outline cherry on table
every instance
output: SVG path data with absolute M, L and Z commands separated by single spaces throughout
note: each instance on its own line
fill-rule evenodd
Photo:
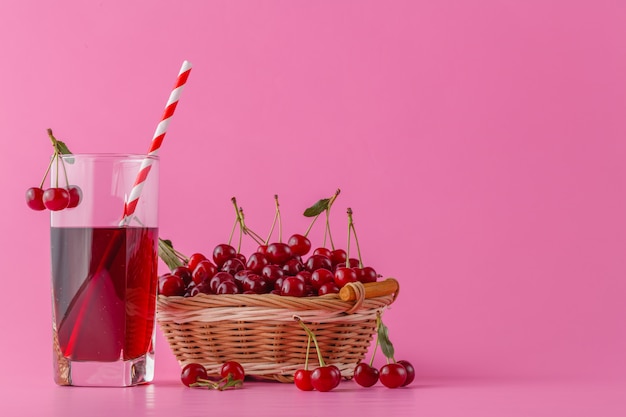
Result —
M 43 196 L 44 192 L 42 188 L 36 187 L 30 187 L 26 192 L 26 202 L 29 208 L 39 211 L 47 209 L 43 202 Z
M 208 374 L 206 369 L 203 365 L 196 363 L 189 363 L 182 368 L 181 375 L 181 382 L 188 387 L 197 382 L 198 382 L 198 379 L 207 380 L 208 378 Z
M 335 388 L 339 385 L 341 379 L 341 375 L 339 370 L 335 365 L 325 366 L 319 367 L 312 371 L 311 376 L 311 383 L 316 390 L 322 392 L 326 392 L 331 390 Z
M 404 366 L 400 364 L 396 363 L 390 363 L 385 365 L 380 369 L 379 374 L 379 379 L 383 385 L 389 388 L 397 388 L 403 386 L 406 380 L 407 376 L 407 372 Z
M 298 369 L 294 374 L 294 383 L 299 390 L 306 391 L 310 391 L 315 390 L 311 382 L 311 375 L 312 371 L 303 369 Z
M 243 366 L 239 363 L 235 361 L 226 361 L 222 366 L 220 370 L 220 374 L 222 378 L 227 378 L 229 374 L 233 380 L 238 380 L 243 381 L 245 377 L 245 372 Z
M 45 207 L 52 211 L 57 211 L 62 210 L 68 207 L 70 201 L 70 197 L 69 193 L 66 189 L 57 187 L 53 187 L 45 190 L 42 197 L 43 203 Z
M 354 380 L 360 385 L 364 387 L 371 387 L 378 382 L 379 376 L 379 370 L 372 366 L 366 363 L 362 362 L 355 367 L 354 374 Z
M 407 373 L 407 376 L 405 381 L 402 385 L 402 386 L 406 386 L 413 382 L 415 378 L 415 370 L 412 364 L 409 362 L 405 360 L 400 360 L 396 362 L 404 367 Z

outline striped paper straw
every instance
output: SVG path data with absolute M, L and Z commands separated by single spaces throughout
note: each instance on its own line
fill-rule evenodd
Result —
M 191 70 L 191 62 L 184 61 L 179 72 L 176 82 L 171 92 L 161 120 L 157 126 L 148 155 L 143 161 L 130 194 L 125 202 L 123 218 L 119 224 L 128 224 L 134 213 L 144 185 L 150 171 L 153 160 L 150 156 L 156 156 L 161 146 L 168 128 L 169 124 L 174 113 L 183 88 Z

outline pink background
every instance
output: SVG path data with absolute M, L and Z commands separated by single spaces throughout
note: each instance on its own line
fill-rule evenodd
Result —
M 273 217 L 273 193 L 281 197 L 285 235 L 304 231 L 309 222 L 300 215 L 305 207 L 341 188 L 331 221 L 336 243 L 345 245 L 345 209 L 352 206 L 365 261 L 385 275 L 398 278 L 403 289 L 397 302 L 385 317 L 399 357 L 412 361 L 422 379 L 522 378 L 624 379 L 626 372 L 626 256 L 626 4 L 618 1 L 316 1 L 109 1 L 101 2 L 4 0 L 0 5 L 0 78 L 3 82 L 0 117 L 3 154 L 0 179 L 4 206 L 0 223 L 3 301 L 0 305 L 3 330 L 1 383 L 22 385 L 34 375 L 52 384 L 50 346 L 49 251 L 48 214 L 31 212 L 23 203 L 24 190 L 39 183 L 51 151 L 44 129 L 49 127 L 76 152 L 146 152 L 181 62 L 189 59 L 194 66 L 161 152 L 161 236 L 172 239 L 182 252 L 208 251 L 227 239 L 234 218 L 230 198 L 237 195 L 251 227 L 265 235 Z M 157 380 L 177 380 L 178 366 L 159 332 Z

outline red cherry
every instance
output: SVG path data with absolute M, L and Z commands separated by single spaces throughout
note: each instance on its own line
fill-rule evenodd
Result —
M 357 282 L 357 275 L 354 269 L 345 267 L 340 267 L 336 269 L 334 276 L 334 281 L 339 288 L 341 288 L 347 284 L 351 282 Z
M 203 260 L 207 259 L 203 254 L 199 253 L 193 253 L 189 258 L 189 262 L 188 260 L 187 267 L 192 271 L 194 271 L 200 261 Z
M 267 265 L 262 269 L 261 274 L 262 276 L 266 278 L 269 283 L 276 283 L 276 281 L 284 276 L 284 272 L 279 266 L 273 265 Z
M 244 369 L 241 364 L 235 361 L 226 361 L 222 366 L 220 370 L 220 374 L 222 378 L 227 378 L 230 373 L 232 380 L 238 380 L 243 381 L 245 377 Z
M 41 188 L 37 187 L 30 187 L 26 192 L 26 202 L 29 208 L 39 211 L 47 209 L 43 202 L 43 196 L 44 192 Z
M 290 259 L 284 263 L 283 268 L 282 268 L 286 275 L 293 276 L 297 274 L 304 269 L 304 266 L 300 260 L 296 258 L 292 258 Z
M 322 284 L 318 290 L 318 295 L 320 296 L 328 294 L 334 294 L 339 293 L 340 289 L 335 283 L 334 281 L 330 281 L 332 282 L 327 282 L 323 284 Z
M 347 258 L 347 254 L 345 250 L 341 249 L 336 249 L 331 251 L 329 258 L 330 258 L 333 265 L 333 266 L 338 264 L 346 262 Z
M 329 391 L 333 389 L 339 385 L 341 379 L 341 375 L 337 367 L 330 365 L 332 366 L 317 367 L 311 374 L 311 383 L 316 390 L 321 392 L 325 392 Z
M 202 365 L 197 363 L 189 363 L 182 369 L 181 376 L 181 382 L 188 387 L 197 382 L 198 382 L 198 379 L 207 380 L 208 376 L 206 368 Z
M 68 189 L 70 199 L 69 201 L 68 208 L 73 208 L 77 206 L 82 200 L 82 192 L 81 188 L 75 185 L 71 185 Z
M 310 283 L 315 289 L 319 290 L 322 285 L 329 282 L 334 282 L 334 274 L 328 269 L 321 268 L 316 270 L 311 274 Z
M 181 277 L 173 274 L 166 274 L 158 278 L 158 293 L 165 296 L 183 296 L 185 293 L 185 289 L 186 287 Z
M 42 199 L 44 204 L 46 208 L 53 211 L 57 211 L 62 210 L 68 207 L 70 201 L 70 197 L 69 193 L 66 189 L 62 188 L 54 187 L 55 188 L 50 188 L 44 191 Z
M 404 367 L 407 373 L 407 377 L 405 381 L 402 385 L 402 386 L 406 386 L 413 382 L 415 378 L 415 370 L 412 364 L 409 362 L 405 360 L 400 360 L 396 362 Z
M 220 269 L 220 271 L 227 272 L 233 275 L 236 273 L 245 269 L 245 265 L 239 258 L 235 257 L 230 259 L 229 259 L 224 262 Z
M 302 280 L 305 284 L 306 285 L 310 285 L 311 283 L 311 276 L 312 276 L 311 272 L 307 271 L 303 271 L 299 272 L 294 276 Z
M 355 271 L 357 275 L 357 280 L 363 283 L 376 282 L 378 278 L 378 275 L 374 269 L 370 267 L 365 267 L 363 268 L 354 268 Z
M 257 247 L 257 252 L 261 253 L 265 255 L 267 254 L 268 245 L 259 245 L 258 249 Z
M 290 247 L 292 254 L 303 256 L 309 252 L 311 248 L 311 243 L 309 239 L 305 236 L 299 234 L 295 234 L 290 237 L 288 241 L 288 246 Z
M 251 270 L 259 275 L 265 266 L 269 265 L 269 261 L 265 255 L 259 252 L 254 252 L 256 253 L 251 254 L 246 264 L 247 269 Z
M 389 388 L 396 388 L 401 386 L 405 383 L 407 376 L 407 372 L 405 368 L 401 364 L 395 363 L 391 363 L 385 365 L 380 369 L 379 378 L 383 385 Z
M 294 382 L 297 388 L 303 391 L 311 391 L 315 389 L 311 383 L 311 375 L 312 371 L 303 369 L 298 369 L 294 374 Z
M 210 290 L 212 293 L 216 293 L 217 291 L 218 286 L 222 283 L 226 281 L 231 281 L 236 286 L 235 280 L 233 276 L 230 274 L 226 272 L 218 272 L 208 281 Z M 205 282 L 207 281 L 202 281 Z
M 214 248 L 213 255 L 213 259 L 218 268 L 222 266 L 227 260 L 232 258 L 236 256 L 237 252 L 234 247 L 228 244 L 219 244 Z
M 225 280 L 218 285 L 215 291 L 216 294 L 239 294 L 240 292 L 239 288 L 235 282 L 236 281 Z
M 285 264 L 292 256 L 292 253 L 290 248 L 287 244 L 278 242 L 276 243 L 272 243 L 268 246 L 266 254 L 269 261 L 274 264 L 281 265 Z
M 242 288 L 244 291 L 250 291 L 251 293 L 262 294 L 268 292 L 268 285 L 266 280 L 262 276 L 255 274 L 248 274 L 242 281 Z
M 192 276 L 193 282 L 197 285 L 204 281 L 211 279 L 217 272 L 217 268 L 209 259 L 203 259 L 198 261 L 197 265 L 193 271 Z
M 374 385 L 378 381 L 379 377 L 379 371 L 375 368 L 366 363 L 362 362 L 356 366 L 354 373 L 354 380 L 360 385 L 364 387 L 370 387 Z
M 313 255 L 321 255 L 326 257 L 330 259 L 331 255 L 331 250 L 327 248 L 323 247 L 319 247 L 314 250 Z
M 285 296 L 302 297 L 306 294 L 305 289 L 305 284 L 299 278 L 293 277 L 285 277 L 282 283 L 281 290 L 281 295 Z
M 332 263 L 329 257 L 322 255 L 316 254 L 312 254 L 307 260 L 305 265 L 306 269 L 310 271 L 314 271 L 321 268 L 331 270 L 332 268 Z
M 192 282 L 192 273 L 190 269 L 188 267 L 184 266 L 180 266 L 175 268 L 172 272 L 175 275 L 179 276 L 183 281 L 185 285 L 186 286 L 188 286 Z

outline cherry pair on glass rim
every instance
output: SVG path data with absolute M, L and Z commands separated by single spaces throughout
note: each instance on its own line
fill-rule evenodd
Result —
M 52 187 L 45 190 L 39 187 L 31 187 L 26 192 L 26 203 L 32 210 L 41 211 L 47 209 L 53 211 L 57 211 L 69 208 L 77 207 L 82 198 L 82 190 L 77 186 L 70 186 L 66 188 L 56 187 Z

